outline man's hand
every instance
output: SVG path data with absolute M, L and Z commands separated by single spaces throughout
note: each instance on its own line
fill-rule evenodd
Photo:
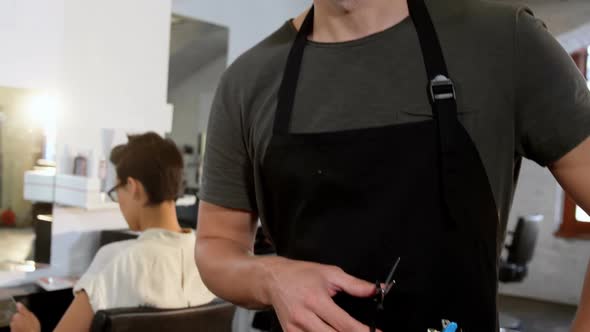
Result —
M 41 328 L 40 323 L 36 316 L 31 312 L 21 303 L 17 303 L 17 313 L 13 315 L 12 319 L 10 324 L 11 332 L 40 332 Z
M 369 327 L 356 320 L 334 303 L 332 297 L 341 291 L 356 297 L 363 298 L 372 297 L 376 293 L 375 285 L 349 275 L 337 267 L 290 260 L 279 258 L 268 269 L 267 293 L 274 308 L 284 331 L 289 332 L 346 332 L 369 331 Z
M 218 296 L 238 305 L 253 309 L 260 309 L 274 307 L 284 331 L 289 332 L 327 332 L 370 331 L 368 327 L 357 321 L 334 303 L 332 297 L 341 291 L 355 297 L 366 298 L 375 295 L 376 291 L 374 284 L 353 277 L 343 272 L 340 268 L 313 263 L 290 260 L 284 257 L 270 256 L 253 256 L 252 250 L 257 224 L 257 216 L 251 212 L 232 209 L 201 201 L 200 204 L 195 251 L 195 258 L 201 277 L 208 288 Z

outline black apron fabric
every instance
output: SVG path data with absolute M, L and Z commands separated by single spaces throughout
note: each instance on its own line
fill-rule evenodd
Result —
M 309 13 L 295 40 L 288 60 L 280 90 L 272 137 L 263 160 L 263 190 L 266 203 L 263 224 L 273 240 L 278 255 L 293 259 L 339 266 L 347 273 L 370 282 L 384 281 L 397 257 L 402 257 L 396 274 L 396 287 L 385 297 L 384 310 L 377 315 L 377 327 L 383 331 L 424 332 L 429 328 L 440 328 L 442 318 L 457 322 L 464 332 L 497 332 L 496 294 L 497 288 L 496 255 L 496 235 L 498 224 L 498 214 L 487 176 L 476 147 L 457 117 L 457 107 L 452 88 L 449 84 L 431 86 L 430 82 L 439 75 L 449 76 L 437 35 L 423 0 L 409 0 L 410 13 L 421 44 L 428 76 L 425 80 L 425 90 L 432 102 L 433 119 L 421 122 L 345 131 L 305 134 L 289 133 L 289 126 L 301 63 L 308 36 L 313 28 L 313 8 Z M 371 326 L 375 316 L 375 302 L 371 299 L 358 299 L 342 293 L 334 297 L 335 302 L 359 321 Z M 281 331 L 278 322 L 273 331 Z

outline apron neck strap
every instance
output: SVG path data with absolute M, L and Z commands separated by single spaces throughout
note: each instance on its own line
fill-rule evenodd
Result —
M 450 103 L 455 104 L 456 97 L 454 85 L 449 76 L 447 67 L 440 42 L 430 14 L 424 0 L 408 0 L 408 4 L 409 12 L 419 38 L 423 58 L 427 74 L 429 98 L 434 107 L 441 103 L 447 104 Z M 450 110 L 456 118 L 456 105 L 454 110 Z
M 298 32 L 287 59 L 287 63 L 278 94 L 278 100 L 277 109 L 274 122 L 273 134 L 288 134 L 290 120 L 294 104 L 302 61 L 305 47 L 307 43 L 307 39 L 313 30 L 314 16 L 314 7 L 312 6 Z
M 448 72 L 440 43 L 430 15 L 426 6 L 424 0 L 408 0 L 408 9 L 418 35 L 424 61 L 429 81 L 440 75 L 448 76 Z

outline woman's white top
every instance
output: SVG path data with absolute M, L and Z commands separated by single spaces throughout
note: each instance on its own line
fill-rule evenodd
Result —
M 195 234 L 191 230 L 183 233 L 169 231 L 161 229 L 150 229 L 143 232 L 138 239 L 112 243 L 105 246 L 99 250 L 89 268 L 74 287 L 74 292 L 85 291 L 90 299 L 90 303 L 94 312 L 105 309 L 131 307 L 180 308 L 195 306 L 211 302 L 215 297 L 206 287 L 202 281 L 194 261 Z

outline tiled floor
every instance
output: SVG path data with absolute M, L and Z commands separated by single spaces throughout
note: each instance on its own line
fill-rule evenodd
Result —
M 557 304 L 506 296 L 500 296 L 499 303 L 500 311 L 520 319 L 522 323 L 522 332 L 569 332 L 569 328 L 576 311 L 576 307 L 568 305 Z

